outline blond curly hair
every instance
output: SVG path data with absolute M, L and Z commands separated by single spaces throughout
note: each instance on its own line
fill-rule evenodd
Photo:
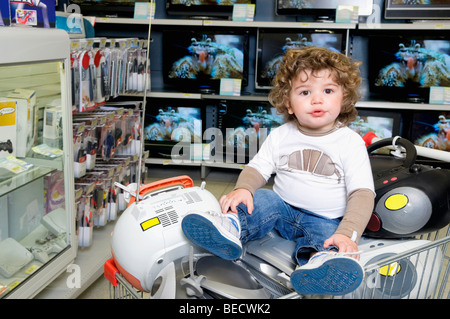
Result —
M 355 105 L 360 96 L 359 89 L 361 82 L 360 72 L 359 67 L 361 63 L 354 61 L 343 54 L 331 51 L 327 49 L 319 47 L 307 47 L 300 49 L 294 49 L 287 51 L 283 57 L 283 61 L 273 81 L 273 87 L 269 94 L 269 102 L 277 109 L 278 113 L 284 115 L 287 121 L 297 121 L 295 114 L 289 114 L 287 107 L 292 80 L 296 78 L 301 72 L 310 71 L 313 75 L 320 71 L 325 69 L 329 70 L 334 81 L 343 87 L 343 100 L 341 110 L 337 120 L 346 126 L 357 117 L 357 112 Z

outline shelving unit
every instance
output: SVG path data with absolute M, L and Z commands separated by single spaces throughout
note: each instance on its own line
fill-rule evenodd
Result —
M 73 146 L 71 126 L 72 120 L 69 111 L 69 75 L 67 71 L 70 67 L 69 48 L 69 39 L 66 33 L 60 30 L 40 30 L 32 28 L 12 28 L 1 27 L 0 32 L 0 40 L 5 49 L 0 52 L 0 91 L 3 103 L 13 103 L 14 107 L 1 105 L 3 115 L 14 114 L 15 120 L 10 127 L 2 127 L 1 141 L 8 135 L 12 140 L 10 154 L 21 160 L 34 166 L 20 173 L 9 174 L 3 166 L 0 175 L 0 261 L 2 270 L 0 274 L 0 298 L 13 299 L 32 298 L 57 277 L 75 259 L 77 251 L 75 228 L 73 169 Z M 59 101 L 55 106 L 61 117 L 57 121 L 56 138 L 51 140 L 60 155 L 55 158 L 38 154 L 35 148 L 51 141 L 37 121 L 39 112 L 44 112 L 51 101 Z M 28 92 L 20 97 L 14 92 Z M 26 137 L 25 141 L 18 141 L 22 134 Z M 19 155 L 18 148 L 23 148 Z M 0 157 L 5 157 L 5 151 Z

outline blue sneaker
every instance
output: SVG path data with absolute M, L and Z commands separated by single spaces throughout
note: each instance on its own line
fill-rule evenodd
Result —
M 297 267 L 295 271 L 291 274 L 291 282 L 295 290 L 300 294 L 339 295 L 345 295 L 357 289 L 363 280 L 364 276 L 364 269 L 356 259 L 339 253 L 326 251 L 327 252 L 319 252 L 310 259 L 307 264 Z
M 240 257 L 242 252 L 242 245 L 240 239 L 240 224 L 237 215 L 231 213 L 225 214 L 206 211 L 208 212 L 192 212 L 187 214 L 183 219 L 181 225 L 183 231 L 188 240 L 195 244 L 224 259 L 230 260 L 234 260 Z

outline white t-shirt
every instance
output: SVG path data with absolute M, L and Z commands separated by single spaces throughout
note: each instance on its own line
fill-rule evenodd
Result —
M 303 134 L 297 127 L 295 123 L 289 122 L 271 131 L 258 152 L 248 165 L 256 170 L 267 180 L 275 173 L 274 185 L 273 190 L 286 202 L 296 207 L 305 209 L 328 218 L 337 218 L 343 216 L 346 208 L 347 196 L 357 189 L 365 188 L 374 191 L 373 179 L 368 154 L 363 140 L 359 135 L 347 127 L 342 127 L 329 134 L 321 136 L 311 136 Z

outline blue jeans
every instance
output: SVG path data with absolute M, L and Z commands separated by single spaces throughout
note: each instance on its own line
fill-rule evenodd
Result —
M 238 205 L 238 214 L 241 225 L 241 241 L 243 244 L 251 240 L 259 239 L 263 237 L 272 230 L 277 230 L 282 237 L 296 242 L 296 247 L 293 253 L 293 259 L 300 265 L 305 264 L 309 259 L 311 252 L 328 250 L 332 249 L 337 250 L 335 246 L 324 249 L 323 245 L 324 241 L 334 234 L 342 218 L 334 219 L 329 219 L 315 214 L 309 211 L 289 205 L 280 198 L 274 191 L 267 189 L 258 189 L 254 195 L 254 210 L 250 216 L 247 212 L 247 207 L 243 204 Z

